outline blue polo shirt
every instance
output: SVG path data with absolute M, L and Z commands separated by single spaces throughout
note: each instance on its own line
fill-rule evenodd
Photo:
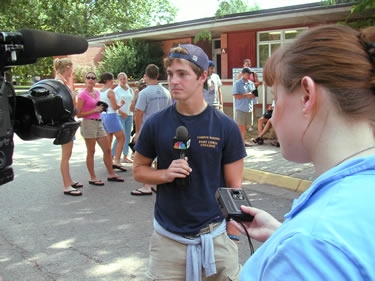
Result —
M 242 79 L 237 80 L 234 85 L 232 91 L 233 95 L 236 94 L 245 94 L 255 90 L 255 84 L 251 81 L 250 80 L 246 82 L 241 78 Z M 253 99 L 248 98 L 244 98 L 242 99 L 235 99 L 235 109 L 244 112 L 251 112 L 252 110 L 252 101 Z
M 291 211 L 285 215 L 285 221 L 275 233 L 265 242 L 245 264 L 242 271 L 240 280 L 245 281 L 253 280 L 262 281 L 278 280 L 299 281 L 339 280 L 345 281 L 375 280 L 375 268 L 374 264 L 375 246 L 375 225 L 374 221 L 375 207 L 375 155 L 355 159 L 345 162 L 331 169 L 320 176 L 313 182 L 310 188 L 294 201 Z

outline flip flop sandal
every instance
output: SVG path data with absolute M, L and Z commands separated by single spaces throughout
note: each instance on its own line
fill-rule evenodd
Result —
M 82 192 L 78 190 L 74 189 L 68 191 L 64 191 L 65 196 L 66 195 L 75 196 L 81 196 L 82 194 Z
M 78 182 L 76 182 L 72 184 L 71 187 L 74 188 L 82 188 L 84 185 Z
M 152 195 L 152 192 L 145 192 L 141 190 L 140 189 L 139 187 L 138 189 L 131 191 L 131 195 L 135 196 L 139 196 Z
M 125 172 L 128 170 L 124 167 L 119 165 L 114 164 L 113 163 L 112 168 L 115 169 L 119 170 Z
M 104 182 L 103 182 L 100 180 L 96 180 L 92 181 L 94 180 L 89 180 L 89 184 L 97 186 L 104 186 Z
M 116 176 L 117 177 L 111 177 L 107 178 L 108 181 L 115 182 L 124 182 L 124 179 L 120 177 Z

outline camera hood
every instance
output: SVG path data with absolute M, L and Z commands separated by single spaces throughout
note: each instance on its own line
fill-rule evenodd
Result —
M 58 141 L 54 143 L 59 144 L 64 143 L 71 140 L 76 131 L 79 126 L 79 122 L 74 122 L 74 107 L 69 87 L 58 81 L 53 79 L 46 79 L 36 83 L 25 93 L 16 96 L 16 105 L 14 123 L 14 131 L 22 140 L 32 140 L 40 138 L 55 138 L 61 134 L 61 130 L 68 130 L 67 134 L 72 137 L 66 136 L 64 141 Z

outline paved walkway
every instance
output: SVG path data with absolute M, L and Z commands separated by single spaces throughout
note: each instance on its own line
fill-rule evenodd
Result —
M 304 164 L 294 163 L 286 160 L 281 156 L 280 149 L 271 145 L 267 142 L 263 145 L 255 145 L 246 149 L 248 155 L 245 159 L 244 179 L 250 181 L 254 181 L 258 183 L 269 184 L 299 192 L 306 190 L 314 179 L 315 170 L 312 164 Z

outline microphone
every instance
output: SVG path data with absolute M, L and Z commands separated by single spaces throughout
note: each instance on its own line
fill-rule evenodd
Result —
M 173 149 L 178 152 L 179 152 L 179 159 L 185 159 L 185 152 L 189 149 L 191 140 L 188 134 L 188 129 L 184 126 L 178 126 L 176 130 L 176 135 L 173 139 Z M 176 178 L 175 180 L 175 184 L 180 187 L 184 187 L 190 184 L 190 177 L 189 175 L 185 178 Z
M 88 43 L 85 38 L 73 35 L 63 34 L 45 31 L 28 29 L 22 29 L 18 31 L 22 34 L 24 41 L 24 45 L 25 57 L 33 57 L 37 58 L 44 57 L 65 55 L 74 54 L 78 54 L 82 53 L 86 51 L 88 47 Z
M 184 159 L 185 157 L 185 152 L 190 146 L 190 139 L 188 135 L 188 131 L 186 127 L 184 126 L 179 126 L 176 130 L 176 135 L 173 140 L 174 141 L 173 148 L 177 151 L 179 152 L 180 158 L 180 159 Z
M 5 49 L 10 53 L 9 57 L 10 57 L 9 61 L 4 62 L 6 66 L 30 64 L 35 62 L 37 58 L 55 56 L 60 56 L 74 54 L 79 54 L 85 52 L 88 48 L 88 43 L 85 38 L 78 36 L 45 31 L 29 29 L 21 29 L 16 32 L 2 32 L 0 38 L 0 43 L 5 45 Z

